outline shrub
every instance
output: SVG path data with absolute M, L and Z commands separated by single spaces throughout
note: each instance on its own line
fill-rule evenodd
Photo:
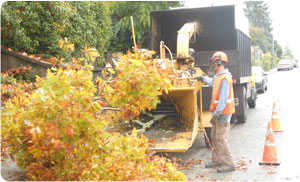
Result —
M 18 89 L 20 89 L 27 93 L 31 93 L 32 91 L 36 89 L 35 83 L 34 83 L 36 78 L 39 74 L 38 71 L 28 65 L 26 66 L 16 68 L 12 68 L 7 71 L 3 73 L 1 73 L 1 103 L 3 104 L 9 99 L 17 94 Z
M 7 74 L 7 76 L 15 78 L 17 82 L 35 82 L 36 76 L 40 75 L 40 73 L 35 69 L 28 65 L 24 66 L 16 68 L 12 68 L 5 72 L 3 73 Z M 4 78 L 5 80 L 5 75 Z M 2 84 L 2 81 L 1 82 Z
M 129 52 L 125 55 L 121 57 L 115 70 L 108 70 L 113 74 L 105 75 L 105 81 L 100 84 L 100 89 L 104 93 L 103 97 L 105 97 L 107 102 L 114 107 L 120 108 L 122 115 L 125 120 L 131 120 L 140 115 L 140 111 L 155 109 L 157 104 L 160 102 L 159 97 L 163 91 L 167 92 L 172 87 L 172 79 L 175 78 L 174 74 L 172 70 L 165 70 L 157 63 L 151 58 L 154 52 L 146 50 L 135 50 L 133 53 Z
M 92 80 L 92 72 L 89 65 L 81 66 L 73 62 L 71 66 L 58 69 L 56 74 L 48 71 L 46 78 L 37 78 L 37 90 L 30 94 L 25 93 L 19 88 L 16 95 L 7 102 L 7 106 L 2 110 L 1 129 L 2 142 L 6 145 L 1 145 L 1 150 L 9 152 L 18 165 L 26 170 L 28 180 L 49 180 L 53 181 L 60 180 L 66 181 L 71 180 L 81 181 L 94 180 L 185 180 L 184 174 L 175 170 L 172 164 L 166 162 L 164 158 L 156 157 L 152 157 L 147 154 L 148 145 L 145 137 L 137 135 L 136 131 L 133 131 L 131 135 L 122 136 L 114 135 L 105 131 L 105 127 L 108 121 L 104 120 L 99 103 L 94 101 L 96 88 Z
M 106 45 L 111 34 L 111 27 L 109 2 L 77 2 L 33 1 L 11 1 L 3 4 L 1 8 L 1 36 L 2 44 L 18 52 L 25 52 L 31 54 L 40 54 L 44 53 L 46 58 L 57 56 L 64 57 L 64 52 L 59 47 L 57 43 L 59 40 L 63 40 L 65 37 L 75 44 L 75 51 L 73 57 L 86 46 L 96 48 L 100 54 L 99 62 L 106 51 Z

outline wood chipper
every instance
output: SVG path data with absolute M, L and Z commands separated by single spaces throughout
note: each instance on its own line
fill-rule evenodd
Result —
M 185 24 L 178 32 L 177 41 L 177 50 L 176 57 L 174 60 L 169 49 L 162 40 L 160 43 L 160 59 L 155 60 L 165 69 L 173 69 L 177 76 L 173 84 L 174 87 L 168 93 L 164 93 L 160 98 L 161 102 L 155 110 L 151 111 L 152 114 L 165 114 L 164 119 L 160 121 L 150 129 L 144 133 L 147 138 L 153 141 L 153 145 L 152 149 L 158 152 L 185 152 L 191 147 L 198 133 L 199 125 L 203 127 L 204 116 L 202 112 L 202 107 L 198 108 L 197 104 L 198 102 L 202 103 L 202 87 L 203 83 L 194 79 L 194 77 L 204 75 L 204 72 L 199 68 L 194 67 L 195 60 L 190 54 L 189 43 L 195 34 L 196 28 L 196 23 L 190 22 Z M 166 58 L 166 50 L 168 50 L 172 59 Z M 207 115 L 206 120 L 210 121 L 210 115 Z

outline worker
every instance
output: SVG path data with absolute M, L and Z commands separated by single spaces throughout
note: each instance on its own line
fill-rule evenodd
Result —
M 227 55 L 223 52 L 215 52 L 210 60 L 210 64 L 216 73 L 216 75 L 212 78 L 205 76 L 200 76 L 195 79 L 200 80 L 209 85 L 213 86 L 211 104 L 210 109 L 212 116 L 211 122 L 212 126 L 211 133 L 212 157 L 212 161 L 210 163 L 206 164 L 206 168 L 211 168 L 218 167 L 217 172 L 221 173 L 223 172 L 234 171 L 235 169 L 233 158 L 228 141 L 230 128 L 230 122 L 232 114 L 235 112 L 234 96 L 233 93 L 232 78 L 231 74 L 228 70 L 224 68 L 224 64 L 228 62 Z

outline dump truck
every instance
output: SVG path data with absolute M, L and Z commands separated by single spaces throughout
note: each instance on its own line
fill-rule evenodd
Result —
M 176 60 L 176 64 L 182 62 L 188 62 L 192 60 L 192 66 L 190 70 L 195 70 L 191 77 L 205 74 L 211 77 L 215 74 L 209 65 L 209 60 L 216 51 L 222 51 L 227 54 L 229 61 L 225 67 L 228 68 L 232 75 L 234 92 L 235 108 L 236 111 L 231 120 L 235 119 L 240 123 L 245 123 L 247 118 L 246 113 L 247 105 L 251 108 L 255 108 L 256 102 L 256 93 L 252 83 L 251 64 L 251 40 L 249 36 L 241 30 L 236 27 L 235 14 L 236 10 L 234 5 L 222 6 L 198 8 L 186 9 L 179 9 L 156 11 L 151 12 L 151 49 L 161 54 L 160 59 Z M 181 87 L 179 86 L 169 93 L 162 97 L 168 104 L 173 103 L 180 118 L 180 122 L 188 127 L 192 133 L 188 134 L 191 143 L 189 147 L 191 146 L 197 133 L 192 126 L 197 127 L 202 125 L 208 135 L 210 134 L 211 123 L 210 125 L 211 114 L 209 110 L 212 91 L 212 88 L 204 85 L 186 85 Z M 172 141 L 167 141 L 157 144 L 155 148 L 159 151 L 186 151 L 187 147 L 181 148 L 182 142 L 178 142 L 173 136 Z M 181 37 L 190 37 L 189 41 L 185 38 L 179 38 L 179 34 L 184 34 L 183 26 L 187 26 L 190 22 L 190 26 L 195 25 L 195 30 L 191 32 L 186 29 L 187 34 Z M 194 50 L 189 59 L 183 58 L 188 56 L 187 50 L 191 48 Z M 163 49 L 162 43 L 167 46 L 168 52 L 165 54 Z M 179 146 L 168 147 L 173 142 L 177 142 Z M 176 139 L 183 139 L 184 134 L 180 134 Z M 182 71 L 188 68 L 177 68 Z M 185 80 L 186 84 L 192 80 Z M 197 110 L 201 112 L 197 115 Z M 185 53 L 181 53 L 182 49 Z M 169 100 L 165 98 L 173 98 Z

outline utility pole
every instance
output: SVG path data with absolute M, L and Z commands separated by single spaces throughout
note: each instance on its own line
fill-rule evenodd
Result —
M 271 64 L 271 68 L 273 68 L 275 66 L 274 61 L 274 36 L 272 36 L 272 55 Z
M 274 55 L 274 36 L 272 36 L 272 55 Z

